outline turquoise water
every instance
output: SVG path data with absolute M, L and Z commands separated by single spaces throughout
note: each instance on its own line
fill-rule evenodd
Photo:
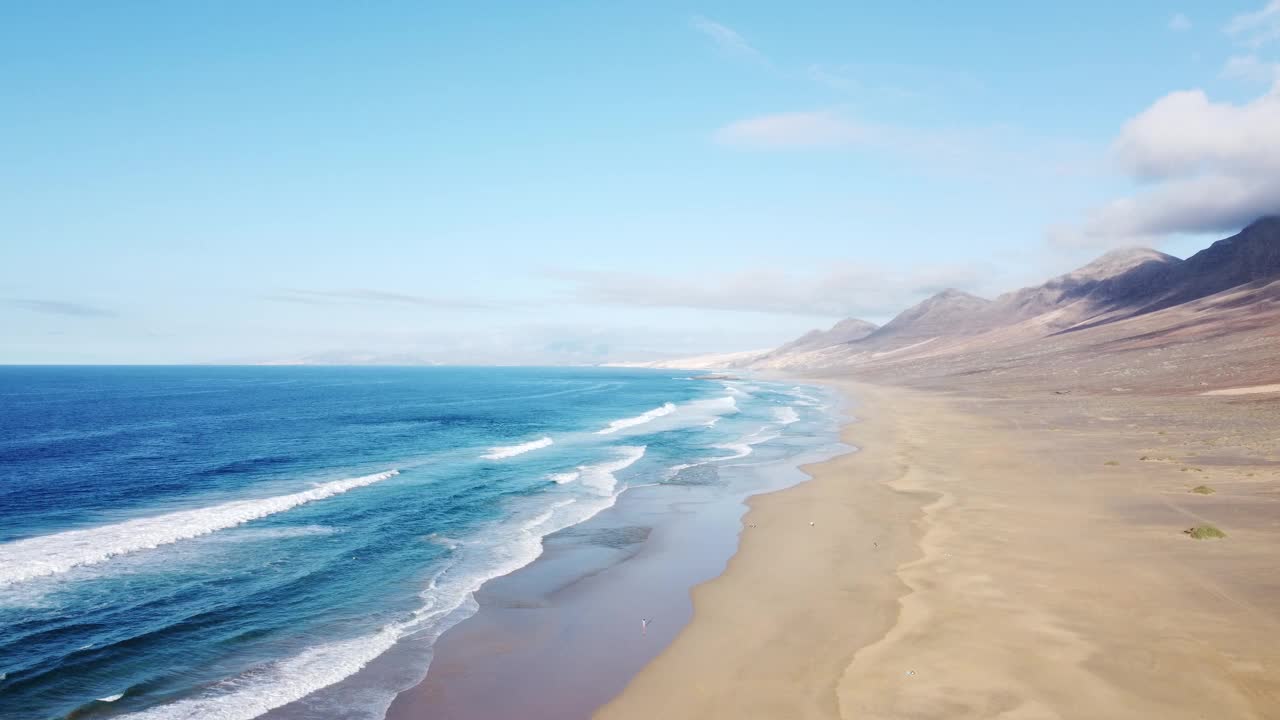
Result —
M 817 389 L 762 382 L 694 379 L 686 373 L 611 369 L 334 368 L 0 368 L 0 717 L 254 718 L 277 708 L 288 709 L 324 688 L 350 688 L 325 702 L 326 717 L 365 717 L 380 712 L 400 686 L 357 683 L 361 669 L 408 638 L 421 646 L 475 610 L 471 595 L 486 580 L 512 572 L 538 557 L 543 538 L 610 507 L 629 486 L 687 482 L 699 468 L 795 455 L 830 439 L 829 401 Z

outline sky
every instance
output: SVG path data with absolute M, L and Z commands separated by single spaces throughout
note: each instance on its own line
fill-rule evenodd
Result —
M 388 2 L 52 2 L 0 4 L 0 363 L 199 363 L 326 362 L 565 363 L 767 348 L 850 315 L 878 322 L 947 286 L 990 297 L 1065 272 L 1116 246 L 1146 245 L 1184 257 L 1262 214 L 1280 210 L 1280 0 L 1015 2 Z

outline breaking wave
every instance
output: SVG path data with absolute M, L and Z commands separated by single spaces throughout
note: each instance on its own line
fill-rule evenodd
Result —
M 608 427 L 597 432 L 597 434 L 603 435 L 615 433 L 621 430 L 647 423 L 676 411 L 676 405 L 669 402 L 661 406 L 634 417 L 626 418 L 610 422 Z
M 490 448 L 488 453 L 484 454 L 482 457 L 489 460 L 498 460 L 513 457 L 552 445 L 555 442 L 549 437 L 544 436 L 540 439 L 520 444 L 508 446 L 497 446 Z
M 382 481 L 399 474 L 396 469 L 380 473 L 329 482 L 304 491 L 274 497 L 237 501 L 201 508 L 136 519 L 114 524 L 35 537 L 0 545 L 0 586 L 66 572 L 77 567 L 102 563 L 114 557 L 198 537 L 292 509 L 300 505 L 327 498 Z

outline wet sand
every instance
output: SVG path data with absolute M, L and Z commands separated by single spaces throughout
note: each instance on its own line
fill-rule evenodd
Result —
M 669 644 L 692 617 L 691 588 L 719 575 L 737 548 L 747 496 L 808 480 L 792 460 L 758 461 L 761 450 L 738 463 L 697 466 L 671 482 L 634 488 L 622 494 L 616 505 L 584 523 L 547 537 L 542 556 L 525 568 L 485 584 L 477 594 L 478 612 L 449 630 L 436 642 L 429 672 L 422 682 L 400 694 L 387 711 L 389 720 L 520 718 L 524 720 L 560 720 L 585 717 L 622 691 L 631 678 Z M 827 443 L 800 456 L 825 457 L 848 449 Z M 643 629 L 641 618 L 652 619 Z
M 1035 387 L 979 397 L 840 383 L 855 395 L 859 421 L 846 429 L 845 439 L 864 450 L 810 468 L 814 481 L 752 501 L 741 545 L 724 574 L 694 589 L 694 621 L 597 716 L 606 720 L 666 718 L 1280 718 L 1280 485 L 1278 404 L 1231 405 L 1237 398 L 1060 395 Z M 1228 533 L 1223 540 L 1192 540 L 1182 530 L 1211 523 Z M 1189 492 L 1199 483 L 1213 486 L 1212 496 Z

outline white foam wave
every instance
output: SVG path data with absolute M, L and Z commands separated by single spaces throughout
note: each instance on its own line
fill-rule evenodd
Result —
M 718 414 L 730 414 L 738 412 L 737 399 L 732 395 L 728 395 L 700 402 L 708 411 Z
M 624 429 L 644 424 L 675 412 L 677 408 L 673 403 L 668 402 L 661 406 L 645 412 L 638 416 L 617 420 L 610 422 L 608 427 L 597 432 L 601 435 L 612 434 Z
M 616 473 L 632 465 L 643 457 L 647 446 L 624 446 L 617 448 L 620 452 L 620 457 L 614 460 L 592 465 L 582 466 L 578 468 L 582 485 L 593 489 L 602 495 L 612 495 L 616 488 L 617 482 Z
M 570 483 L 578 479 L 581 475 L 580 471 L 569 471 L 571 472 L 557 473 L 553 473 L 547 476 L 549 479 L 558 484 L 565 484 Z
M 664 475 L 664 480 L 670 480 L 676 477 L 681 471 L 704 463 L 687 463 L 685 464 L 679 464 L 669 467 Z
M 724 461 L 740 459 L 749 455 L 754 451 L 754 446 L 770 441 L 780 436 L 776 434 L 765 434 L 765 427 L 735 442 L 720 444 L 712 447 L 733 451 L 733 455 L 714 458 L 711 461 Z
M 111 703 L 117 701 L 123 697 L 123 693 L 119 693 L 96 699 L 101 702 Z
M 498 460 L 513 457 L 552 445 L 555 442 L 549 437 L 542 437 L 540 439 L 520 444 L 508 446 L 498 446 L 490 448 L 488 453 L 484 454 L 482 457 L 489 460 Z
M 476 536 L 485 539 L 461 544 L 458 561 L 437 573 L 421 594 L 424 604 L 406 621 L 389 624 L 366 636 L 314 646 L 291 658 L 262 665 L 206 689 L 199 695 L 123 716 L 135 720 L 250 720 L 281 706 L 292 703 L 352 676 L 409 634 L 420 640 L 426 634 L 429 642 L 479 609 L 473 595 L 488 580 L 509 574 L 533 562 L 542 552 L 542 539 L 548 535 L 584 521 L 614 504 L 617 496 L 566 498 L 522 522 L 497 525 Z M 601 463 L 619 469 L 639 459 L 644 449 L 625 448 L 629 454 L 612 463 Z
M 36 537 L 0 545 L 0 586 L 27 581 L 34 578 L 66 572 L 76 567 L 101 563 L 114 557 L 198 537 L 292 509 L 300 505 L 327 498 L 382 481 L 398 474 L 397 469 L 371 475 L 328 482 L 304 491 L 280 496 L 231 502 L 219 505 L 135 519 L 115 524 Z
M 432 532 L 424 538 L 427 542 L 452 550 L 458 548 L 461 544 L 458 540 Z
M 774 408 L 774 413 L 779 423 L 785 426 L 799 421 L 800 417 L 793 407 L 787 406 L 786 407 Z
M 349 677 L 391 647 L 401 635 L 402 627 L 390 624 L 372 635 L 315 646 L 287 659 L 258 667 L 236 678 L 215 685 L 196 696 L 121 716 L 138 720 L 249 720 Z
M 713 446 L 720 449 L 733 451 L 733 455 L 717 457 L 712 460 L 717 461 L 723 461 L 739 459 L 748 456 L 753 452 L 753 447 L 748 443 L 743 442 L 739 443 L 726 443 Z

